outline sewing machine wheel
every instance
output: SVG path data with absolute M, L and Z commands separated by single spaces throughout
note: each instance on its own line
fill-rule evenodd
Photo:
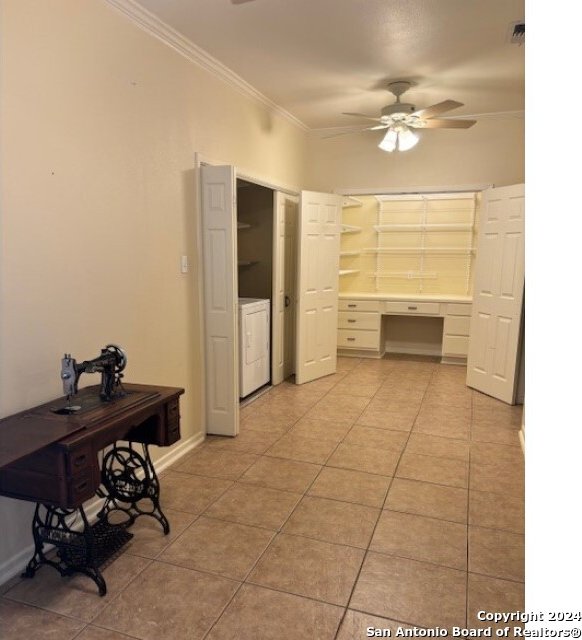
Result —
M 117 345 L 113 344 L 109 344 L 104 348 L 111 353 L 115 353 L 117 357 L 117 361 L 115 369 L 115 373 L 119 373 L 125 369 L 127 362 L 127 357 L 125 352 L 122 348 Z
M 116 446 L 104 455 L 102 466 L 102 482 L 111 497 L 123 502 L 136 502 L 148 496 L 148 489 L 150 482 L 150 472 L 146 460 L 132 448 Z

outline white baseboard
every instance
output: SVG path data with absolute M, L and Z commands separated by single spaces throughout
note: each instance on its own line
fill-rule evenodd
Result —
M 337 353 L 338 357 L 355 357 L 359 358 L 380 359 L 384 357 L 384 352 L 380 352 L 373 350 L 344 349 L 338 348 Z
M 467 366 L 467 358 L 465 357 L 442 356 L 441 360 L 441 364 Z
M 427 346 L 424 344 L 415 344 L 411 342 L 409 346 L 405 346 L 399 342 L 390 343 L 388 340 L 385 345 L 385 349 L 386 353 L 404 354 L 428 356 L 436 356 L 440 357 L 442 354 L 442 349 L 440 344 L 433 347 Z
M 155 462 L 155 467 L 157 474 L 170 466 L 179 459 L 198 446 L 205 440 L 205 433 L 200 433 L 183 441 L 158 458 Z M 34 544 L 31 543 L 7 560 L 0 564 L 0 585 L 4 584 L 23 571 L 26 565 L 34 553 Z M 94 522 L 102 504 L 102 500 L 98 498 L 94 498 L 87 502 L 84 506 L 87 517 L 90 522 Z M 30 530 L 30 525 L 27 525 L 27 535 Z M 50 549 L 47 545 L 46 550 Z

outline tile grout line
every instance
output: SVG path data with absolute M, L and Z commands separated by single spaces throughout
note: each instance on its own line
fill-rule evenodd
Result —
M 362 561 L 354 582 L 342 617 L 335 635 L 335 640 L 337 640 L 342 626 L 348 611 L 365 562 L 370 552 L 370 547 L 380 520 L 383 513 L 388 495 L 393 483 L 397 469 L 412 432 L 412 427 L 405 444 L 400 454 L 397 462 L 394 468 L 394 474 L 391 479 L 386 491 L 385 496 L 373 529 L 369 539 L 368 544 L 363 556 Z M 422 402 L 426 393 L 426 389 L 425 391 L 414 420 L 413 425 L 422 406 Z M 433 372 L 431 375 L 427 388 L 433 376 Z
M 250 568 L 245 577 L 224 607 L 216 619 L 201 640 L 205 640 L 219 622 L 227 609 L 233 601 L 237 594 L 240 592 L 244 585 L 248 584 L 256 586 L 253 582 L 248 582 L 248 579 L 263 557 L 271 547 L 273 543 L 282 532 L 283 528 L 287 523 L 313 484 L 319 476 L 323 467 L 321 466 L 319 471 L 307 488 L 305 490 L 285 520 L 275 532 L 275 534 L 269 543 Z M 285 433 L 294 426 L 297 422 L 303 418 L 305 414 L 302 415 L 289 428 Z M 335 385 L 334 385 L 322 396 L 321 400 L 328 394 Z M 282 591 L 280 592 L 290 595 L 297 595 Z M 282 438 L 284 433 L 272 446 Z M 306 413 L 312 408 L 310 407 L 305 413 Z

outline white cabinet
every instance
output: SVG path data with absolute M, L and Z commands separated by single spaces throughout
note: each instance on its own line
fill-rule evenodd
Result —
M 351 299 L 340 299 L 338 317 L 338 349 L 373 351 L 377 354 L 381 351 L 381 325 L 380 302 Z
M 404 300 L 402 301 L 388 301 L 384 303 L 384 312 L 388 314 L 407 315 L 418 315 L 441 316 L 440 302 L 422 302 L 410 300 Z
M 443 337 L 442 354 L 444 362 L 454 362 L 460 360 L 466 360 L 469 347 L 470 323 L 471 311 L 472 305 L 468 303 L 464 304 L 456 303 L 450 303 L 446 305 L 446 314 L 444 318 Z
M 442 349 L 439 345 L 441 338 L 436 335 L 436 344 L 444 363 L 464 363 L 468 354 L 471 313 L 471 298 L 458 296 L 388 296 L 380 294 L 355 294 L 351 298 L 345 294 L 339 299 L 337 351 L 342 355 L 379 358 L 383 356 L 391 336 L 390 327 L 384 326 L 383 317 L 390 316 L 410 317 L 410 321 L 427 329 L 429 325 L 424 325 L 422 318 L 431 318 L 442 319 Z M 430 325 L 434 334 L 436 320 Z M 405 352 L 416 353 L 407 349 Z

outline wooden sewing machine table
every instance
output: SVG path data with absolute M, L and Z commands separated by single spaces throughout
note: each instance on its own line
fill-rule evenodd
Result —
M 169 446 L 180 440 L 179 397 L 185 390 L 178 388 L 124 384 L 125 395 L 106 402 L 100 399 L 98 385 L 82 388 L 74 398 L 74 403 L 82 408 L 70 414 L 64 397 L 0 420 L 0 495 L 37 503 L 33 523 L 35 552 L 23 575 L 31 578 L 42 564 L 49 564 L 66 576 L 78 571 L 92 578 L 98 586 L 100 595 L 106 594 L 106 585 L 98 567 L 133 536 L 126 529 L 141 515 L 151 516 L 160 522 L 166 535 L 169 531 L 169 524 L 159 505 L 159 482 L 149 455 L 148 445 Z M 105 500 L 95 524 L 89 525 L 82 503 L 96 495 Z M 43 551 L 44 543 L 56 546 L 57 561 L 47 558 Z M 111 524 L 109 515 L 113 512 L 121 512 L 126 520 L 120 524 Z M 78 514 L 81 518 L 77 525 L 70 522 Z

